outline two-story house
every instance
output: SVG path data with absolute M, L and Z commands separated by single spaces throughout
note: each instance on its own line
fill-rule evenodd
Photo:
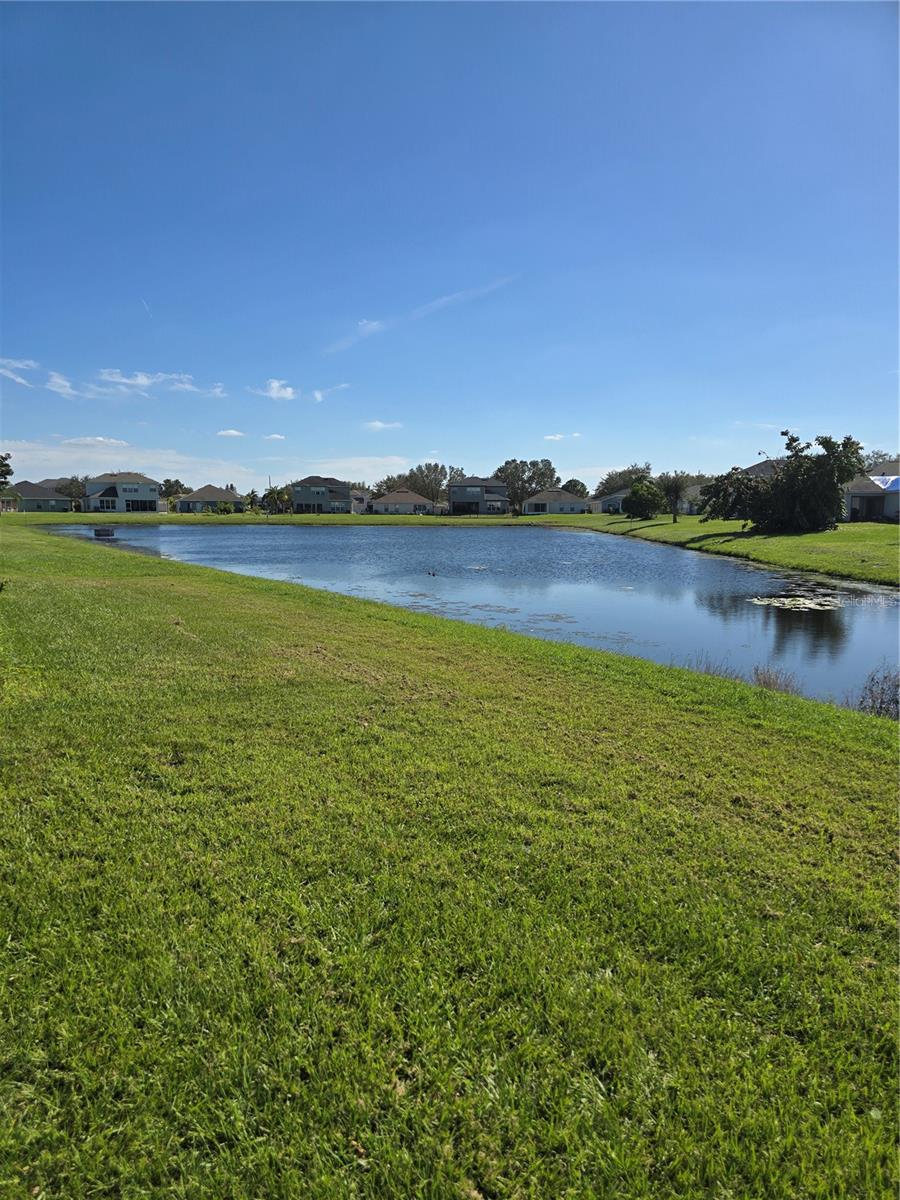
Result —
M 468 477 L 448 485 L 449 511 L 451 515 L 503 515 L 509 513 L 509 503 L 506 483 L 497 479 L 484 479 L 477 477 Z
M 310 476 L 293 483 L 291 487 L 294 513 L 350 513 L 352 509 L 351 484 L 332 477 Z
M 107 512 L 112 513 L 167 512 L 167 503 L 160 497 L 161 484 L 140 473 L 126 472 L 115 472 L 101 475 L 87 480 L 85 484 L 85 494 L 82 500 L 82 511 L 87 512 Z

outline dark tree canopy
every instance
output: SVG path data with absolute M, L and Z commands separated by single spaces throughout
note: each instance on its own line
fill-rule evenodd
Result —
M 407 485 L 410 490 L 425 497 L 434 503 L 438 502 L 444 493 L 447 480 L 447 468 L 442 464 L 431 462 L 427 462 L 413 467 L 407 474 Z
M 588 488 L 582 481 L 576 478 L 572 478 L 562 483 L 562 489 L 572 494 L 582 498 L 587 498 L 588 494 Z
M 636 481 L 650 479 L 652 472 L 650 461 L 643 464 L 635 462 L 624 468 L 610 471 L 600 480 L 593 494 L 595 499 L 605 496 L 625 488 L 630 488 Z
M 656 515 L 666 507 L 666 501 L 661 491 L 651 479 L 639 478 L 632 485 L 630 490 L 623 500 L 622 509 L 625 514 L 634 519 L 647 519 Z
M 547 458 L 539 460 L 525 460 L 511 459 L 506 461 L 494 471 L 493 475 L 507 485 L 507 492 L 510 503 L 514 509 L 520 510 L 529 496 L 546 489 L 560 487 L 560 478 L 551 461 Z
M 5 484 L 13 475 L 14 471 L 11 465 L 11 454 L 8 452 L 0 454 L 0 485 Z
M 163 497 L 167 499 L 179 495 L 186 494 L 194 490 L 177 478 L 173 479 L 165 478 L 162 483 L 161 493 Z
M 84 497 L 86 489 L 85 484 L 90 476 L 80 476 L 74 475 L 69 478 L 61 481 L 55 487 L 56 491 L 74 501 L 80 500 Z
M 736 467 L 701 489 L 704 512 L 703 520 L 739 518 L 762 532 L 773 533 L 785 532 L 802 533 L 834 528 L 842 516 L 844 503 L 843 486 L 863 471 L 864 465 L 860 443 L 851 437 L 845 436 L 841 442 L 824 435 L 814 439 L 819 453 L 811 453 L 813 443 L 802 443 L 796 435 L 784 430 L 786 453 L 771 477 L 750 476 Z

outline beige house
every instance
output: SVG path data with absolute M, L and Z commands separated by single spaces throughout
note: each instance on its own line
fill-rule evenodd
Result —
M 588 501 L 567 491 L 557 488 L 542 491 L 528 498 L 524 503 L 523 510 L 524 515 L 559 514 L 582 514 L 588 511 Z
M 371 505 L 373 513 L 380 514 L 415 515 L 434 515 L 434 503 L 425 497 L 407 489 L 399 489 L 373 500 Z

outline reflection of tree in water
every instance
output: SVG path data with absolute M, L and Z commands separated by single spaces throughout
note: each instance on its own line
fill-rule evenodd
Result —
M 847 615 L 843 608 L 807 610 L 752 604 L 750 596 L 731 593 L 698 593 L 696 599 L 698 604 L 727 623 L 737 619 L 760 622 L 758 627 L 773 633 L 773 653 L 778 657 L 802 644 L 801 648 L 812 657 L 825 653 L 831 658 L 837 658 L 848 638 Z

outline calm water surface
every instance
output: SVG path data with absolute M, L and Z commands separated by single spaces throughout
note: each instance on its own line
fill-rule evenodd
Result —
M 860 687 L 871 668 L 897 659 L 899 601 L 893 590 L 840 585 L 623 537 L 573 530 L 532 527 L 444 527 L 416 526 L 117 526 L 109 543 L 186 562 L 254 576 L 289 581 L 482 624 L 501 625 L 526 634 L 636 655 L 666 664 L 723 666 L 749 676 L 755 665 L 772 665 L 791 672 L 805 695 L 841 700 Z M 96 540 L 91 526 L 67 526 L 55 532 Z M 826 607 L 805 611 L 786 606 L 809 598 Z

